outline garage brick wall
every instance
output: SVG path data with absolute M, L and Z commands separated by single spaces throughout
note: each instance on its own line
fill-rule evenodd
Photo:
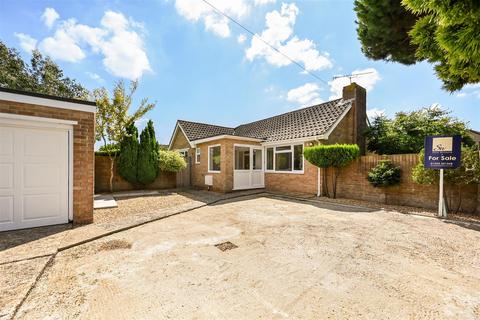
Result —
M 94 171 L 95 113 L 79 111 L 47 107 L 43 106 L 0 100 L 0 113 L 8 113 L 22 115 L 78 121 L 78 125 L 74 125 L 73 134 L 74 138 L 73 145 L 73 219 L 75 223 L 89 223 L 93 221 L 93 204 L 94 182 Z

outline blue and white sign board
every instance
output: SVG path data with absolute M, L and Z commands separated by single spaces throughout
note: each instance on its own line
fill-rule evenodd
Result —
M 425 137 L 424 148 L 425 151 L 424 166 L 431 169 L 439 169 L 439 192 L 438 217 L 447 218 L 447 211 L 443 195 L 443 187 L 444 169 L 454 169 L 459 167 L 461 163 L 461 135 L 456 135 L 454 136 L 429 136 Z
M 425 150 L 424 167 L 432 169 L 452 169 L 460 167 L 461 153 L 461 135 L 456 135 L 454 136 L 428 136 L 425 138 L 424 149 Z

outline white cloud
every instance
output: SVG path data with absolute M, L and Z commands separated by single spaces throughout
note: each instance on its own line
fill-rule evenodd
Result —
M 219 13 L 213 8 L 201 0 L 175 0 L 175 7 L 178 14 L 179 14 L 189 21 L 196 23 L 197 22 L 203 22 L 206 30 L 212 32 L 218 36 L 224 38 L 231 37 L 230 20 Z M 210 3 L 219 10 L 229 16 L 237 20 L 241 20 L 248 16 L 252 10 L 254 6 L 259 6 L 273 3 L 277 0 L 209 0 Z
M 93 27 L 79 23 L 74 19 L 63 20 L 58 25 L 53 35 L 42 40 L 39 45 L 41 51 L 55 59 L 73 62 L 78 62 L 86 57 L 86 50 L 89 49 L 94 53 L 103 55 L 103 63 L 107 71 L 116 76 L 131 79 L 135 79 L 139 78 L 146 72 L 151 70 L 148 58 L 145 51 L 142 35 L 143 28 L 142 24 L 126 18 L 123 14 L 111 11 L 106 11 L 100 22 L 100 27 Z
M 276 0 L 255 0 L 254 2 L 255 6 L 265 5 L 267 4 L 271 4 L 272 2 L 272 4 L 276 2 Z
M 238 34 L 237 41 L 238 43 L 243 44 L 247 39 L 246 35 L 244 34 L 240 34 L 239 36 Z
M 468 84 L 463 87 L 461 91 L 459 91 L 456 95 L 456 97 L 461 98 L 473 97 L 480 98 L 480 83 L 476 83 L 478 84 Z
M 266 23 L 266 28 L 259 36 L 262 40 L 256 37 L 252 38 L 250 47 L 246 51 L 246 58 L 251 61 L 257 58 L 263 57 L 269 64 L 280 67 L 290 65 L 292 62 L 284 56 L 274 50 L 263 42 L 264 41 L 271 45 L 292 59 L 303 64 L 306 69 L 310 71 L 325 69 L 333 67 L 328 54 L 319 52 L 316 48 L 315 43 L 309 39 L 299 39 L 294 33 L 294 27 L 299 10 L 295 3 L 287 4 L 283 3 L 280 12 L 276 10 L 267 13 L 265 17 Z
M 37 42 L 38 41 L 30 36 L 31 35 L 20 33 L 14 33 L 15 37 L 16 37 L 19 39 L 20 43 L 20 47 L 27 52 L 29 52 L 29 53 L 36 48 Z
M 275 87 L 274 85 L 270 85 L 264 89 L 264 92 L 267 93 L 273 93 L 271 92 L 275 91 Z
M 202 1 L 196 0 L 175 0 L 175 6 L 178 13 L 189 21 L 194 22 L 203 21 L 206 30 L 210 31 L 223 38 L 229 37 L 231 33 L 228 19 L 218 13 L 211 7 Z M 248 15 L 251 8 L 248 0 L 210 0 L 211 4 L 219 10 L 236 19 L 240 19 Z
M 353 75 L 363 73 L 369 73 L 367 74 L 363 74 L 356 77 L 352 78 L 352 82 L 355 82 L 366 89 L 367 91 L 371 91 L 374 87 L 377 82 L 381 79 L 380 75 L 376 69 L 372 68 L 368 68 L 361 70 L 356 70 L 352 72 Z M 346 77 L 342 77 L 329 82 L 330 90 L 332 94 L 329 99 L 331 100 L 336 99 L 341 97 L 343 88 L 344 87 L 350 84 L 350 80 Z
M 51 28 L 55 22 L 60 17 L 56 10 L 53 8 L 49 8 L 49 7 L 45 9 L 44 12 L 41 17 L 45 24 L 48 28 Z
M 104 82 L 104 80 L 101 76 L 96 73 L 88 72 L 85 73 L 93 80 L 100 82 Z
M 367 117 L 371 120 L 379 116 L 382 116 L 386 114 L 386 110 L 385 109 L 373 108 L 367 110 Z
M 314 83 L 307 83 L 299 87 L 289 90 L 287 94 L 287 100 L 301 106 L 309 106 L 321 103 L 323 101 L 320 97 L 320 92 L 319 94 L 320 89 L 318 85 Z
M 76 62 L 80 61 L 84 59 L 86 55 L 80 47 L 75 40 L 67 31 L 67 29 L 61 28 L 57 29 L 53 37 L 48 37 L 42 40 L 39 45 L 39 49 L 46 54 L 53 58 L 70 62 Z

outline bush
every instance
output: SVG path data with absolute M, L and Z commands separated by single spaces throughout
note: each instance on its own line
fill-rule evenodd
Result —
M 478 146 L 468 147 L 462 147 L 461 160 L 461 164 L 459 168 L 453 169 L 448 169 L 444 170 L 444 177 L 445 189 L 448 206 L 452 210 L 454 206 L 454 202 L 456 202 L 455 212 L 458 212 L 461 206 L 462 196 L 462 187 L 471 184 L 480 184 L 480 159 L 479 148 Z M 425 168 L 424 163 L 424 149 L 419 154 L 419 162 L 412 170 L 412 178 L 415 183 L 431 185 L 439 183 L 439 170 L 433 169 Z
M 409 112 L 398 112 L 392 120 L 382 115 L 374 118 L 369 127 L 365 132 L 365 136 L 367 140 L 367 147 L 369 151 L 379 154 L 393 154 L 418 153 L 423 148 L 425 136 L 432 135 L 454 135 L 458 134 L 462 136 L 462 144 L 469 146 L 475 144 L 469 135 L 466 123 L 450 116 L 448 111 L 442 110 L 437 107 L 431 107 Z
M 131 124 L 126 130 L 126 134 L 120 143 L 120 153 L 117 162 L 117 171 L 123 178 L 132 183 L 137 183 L 137 163 L 139 143 L 138 140 L 138 131 L 134 124 Z
M 391 160 L 380 160 L 376 166 L 368 173 L 368 181 L 375 187 L 386 187 L 396 185 L 400 183 L 401 169 L 397 166 L 395 166 Z
M 344 167 L 360 156 L 360 148 L 355 144 L 334 144 L 332 145 L 318 145 L 311 147 L 306 147 L 304 151 L 305 159 L 316 166 L 322 168 L 327 168 L 332 167 L 334 170 L 332 185 L 333 185 L 333 198 L 336 198 L 336 194 L 337 180 L 340 168 Z M 323 185 L 327 196 L 329 196 L 327 179 L 327 175 L 323 174 Z
M 140 183 L 145 185 L 151 183 L 155 180 L 157 176 L 159 171 L 158 152 L 158 144 L 155 137 L 155 133 L 153 127 L 153 123 L 150 119 L 146 127 L 142 131 L 140 137 L 140 143 L 138 151 L 137 176 L 137 181 Z
M 119 154 L 119 146 L 116 144 L 106 144 L 108 145 L 104 145 L 100 146 L 99 150 L 95 152 L 95 155 L 104 156 L 115 156 Z
M 160 170 L 168 172 L 179 172 L 186 168 L 187 165 L 185 159 L 177 152 L 173 151 L 159 150 L 159 166 Z

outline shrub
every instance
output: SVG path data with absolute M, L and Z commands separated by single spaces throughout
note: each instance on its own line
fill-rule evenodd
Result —
M 150 120 L 147 125 L 142 131 L 140 137 L 140 143 L 138 151 L 137 176 L 137 181 L 140 183 L 145 185 L 151 183 L 155 180 L 157 176 L 159 171 L 158 152 L 158 144 L 156 140 L 153 126 L 153 122 Z
M 341 168 L 346 166 L 360 156 L 360 150 L 357 144 L 334 144 L 332 145 L 318 145 L 311 147 L 306 147 L 304 151 L 305 159 L 316 166 L 322 168 L 333 168 L 333 179 L 332 183 L 333 189 L 333 198 L 336 198 L 337 180 Z M 327 196 L 329 196 L 327 179 L 327 175 L 323 174 L 323 185 Z
M 455 212 L 458 212 L 461 206 L 462 196 L 462 187 L 471 184 L 480 184 L 480 159 L 479 148 L 478 146 L 468 147 L 462 146 L 461 163 L 460 167 L 453 169 L 448 169 L 444 170 L 444 176 L 445 190 L 447 197 L 448 207 L 453 209 L 454 200 L 457 199 Z M 424 163 L 424 149 L 419 154 L 419 162 L 412 170 L 412 178 L 415 183 L 431 185 L 439 183 L 439 170 L 433 169 L 425 168 Z
M 375 187 L 386 187 L 396 185 L 400 183 L 401 169 L 397 166 L 395 166 L 391 160 L 380 160 L 376 166 L 368 173 L 368 181 Z
M 137 183 L 137 163 L 139 143 L 138 140 L 138 131 L 133 122 L 126 130 L 126 134 L 123 138 L 120 143 L 120 153 L 118 157 L 117 164 L 117 171 L 123 178 L 132 183 Z
M 160 170 L 170 172 L 179 172 L 184 169 L 185 169 L 187 165 L 185 160 L 178 152 L 172 151 L 163 150 L 159 150 L 159 166 Z
M 365 132 L 368 150 L 380 154 L 391 154 L 418 153 L 423 148 L 425 136 L 432 135 L 453 135 L 458 134 L 462 136 L 462 144 L 469 146 L 473 145 L 474 143 L 468 132 L 467 124 L 451 116 L 449 112 L 436 107 L 432 107 L 410 112 L 398 112 L 392 120 L 382 115 L 374 118 L 369 127 Z

